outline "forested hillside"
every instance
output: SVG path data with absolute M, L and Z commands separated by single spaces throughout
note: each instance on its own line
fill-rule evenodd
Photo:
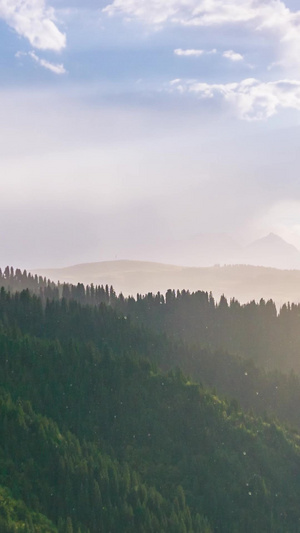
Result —
M 200 291 L 193 292 L 168 290 L 165 295 L 158 293 L 125 298 L 122 294 L 117 295 L 112 287 L 77 284 L 56 284 L 40 276 L 6 267 L 3 274 L 0 268 L 0 285 L 13 292 L 28 288 L 30 292 L 40 296 L 43 304 L 49 299 L 75 300 L 83 304 L 98 305 L 102 303 L 109 305 L 122 315 L 131 317 L 133 321 L 155 331 L 163 332 L 172 337 L 183 340 L 189 344 L 212 350 L 222 350 L 255 361 L 258 365 L 267 369 L 279 369 L 285 372 L 293 370 L 300 374 L 300 304 L 286 303 L 277 310 L 273 300 L 260 299 L 258 303 L 254 301 L 242 305 L 234 298 L 228 302 L 223 295 L 218 302 L 211 293 Z
M 101 313 L 116 310 L 108 342 L 118 349 L 121 329 L 125 327 L 121 317 L 131 322 L 131 330 L 135 332 L 130 341 L 136 351 L 149 357 L 165 371 L 178 366 L 195 381 L 200 382 L 228 398 L 237 398 L 243 408 L 261 414 L 267 413 L 300 428 L 300 411 L 294 408 L 300 401 L 299 363 L 300 359 L 300 306 L 293 304 L 284 305 L 278 312 L 272 301 L 251 302 L 242 306 L 235 300 L 228 302 L 224 297 L 218 302 L 207 292 L 168 291 L 166 295 L 157 294 L 125 298 L 121 295 L 117 296 L 112 287 L 59 284 L 8 267 L 0 275 L 1 284 L 13 291 L 28 287 L 30 292 L 40 296 L 38 306 L 46 308 L 45 319 L 47 323 L 41 322 L 40 308 L 32 310 L 27 324 L 33 334 L 65 335 L 65 339 L 75 335 L 77 339 L 94 341 L 101 349 L 104 339 L 99 333 L 98 320 L 103 320 Z M 85 310 L 85 318 L 79 321 L 66 316 L 65 304 L 70 301 L 88 305 Z M 14 319 L 19 304 L 15 305 L 12 300 L 6 307 L 5 313 Z M 64 302 L 62 306 L 55 306 L 61 297 Z M 39 320 L 36 324 L 32 319 L 33 315 Z
M 221 399 L 196 381 L 209 381 L 209 374 L 221 375 L 226 367 L 251 379 L 256 387 L 259 379 L 273 387 L 275 376 L 280 386 L 279 397 L 291 399 L 289 386 L 282 375 L 266 375 L 249 363 L 221 352 L 214 353 L 171 339 L 164 333 L 154 332 L 126 317 L 116 307 L 131 303 L 115 296 L 113 290 L 98 288 L 98 296 L 108 301 L 95 306 L 79 302 L 96 296 L 80 288 L 44 286 L 54 291 L 54 300 L 24 292 L 11 294 L 2 288 L 0 295 L 0 488 L 0 515 L 3 525 L 1 531 L 98 533 L 103 532 L 223 532 L 300 532 L 300 441 L 298 432 L 286 429 L 284 408 L 279 422 L 270 415 L 255 416 L 262 407 L 247 399 L 253 411 L 243 412 L 232 394 L 228 400 Z M 179 368 L 181 362 L 192 366 L 198 357 L 198 378 L 186 378 Z M 236 389 L 244 389 L 237 373 L 228 380 L 236 380 Z M 299 383 L 295 377 L 295 391 L 299 394 Z M 167 304 L 158 300 L 159 310 Z M 133 306 L 146 301 L 140 297 Z M 58 299 L 62 289 L 66 297 Z
M 181 339 L 189 343 L 215 350 L 225 350 L 233 354 L 238 354 L 245 358 L 250 358 L 262 367 L 269 369 L 280 369 L 284 371 L 294 370 L 300 373 L 300 304 L 283 305 L 278 313 L 273 300 L 266 301 L 262 299 L 257 303 L 253 301 L 243 305 L 233 298 L 229 303 L 223 295 L 219 302 L 215 302 L 213 295 L 202 291 L 191 293 L 187 291 L 168 291 L 165 296 L 160 294 L 154 295 L 138 296 L 136 300 L 119 298 L 114 306 L 124 313 L 131 316 L 135 322 L 147 324 L 147 326 L 158 331 L 163 331 L 177 339 Z

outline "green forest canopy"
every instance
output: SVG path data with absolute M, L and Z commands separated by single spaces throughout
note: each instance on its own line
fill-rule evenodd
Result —
M 298 306 L 287 306 L 278 313 L 271 302 L 240 306 L 236 301 L 215 303 L 208 293 L 169 292 L 166 296 L 149 295 L 126 299 L 107 287 L 59 286 L 9 269 L 2 277 L 1 284 L 12 291 L 0 290 L 0 531 L 99 533 L 127 531 L 152 532 L 300 532 L 299 496 L 300 492 L 299 418 L 297 413 L 300 395 L 299 379 L 296 374 L 283 374 L 278 371 L 266 372 L 265 367 L 275 369 L 281 366 L 278 347 L 269 338 L 265 353 L 262 348 L 268 338 L 265 328 L 276 333 L 287 350 L 288 333 L 294 341 L 285 357 L 291 362 L 296 350 Z M 245 348 L 240 352 L 230 344 L 238 327 L 242 328 L 238 342 Z M 254 342 L 262 349 L 256 357 L 259 367 L 249 359 Z M 216 332 L 200 336 L 207 326 Z

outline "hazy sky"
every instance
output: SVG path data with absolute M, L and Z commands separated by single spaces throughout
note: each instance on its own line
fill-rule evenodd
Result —
M 241 242 L 247 242 L 273 231 L 300 248 L 300 13 L 297 0 L 84 0 L 0 0 L 0 119 L 1 191 L 0 229 L 0 264 L 25 267 L 62 266 L 74 263 L 117 258 L 144 258 L 149 250 L 175 239 L 185 239 L 198 233 L 226 232 Z

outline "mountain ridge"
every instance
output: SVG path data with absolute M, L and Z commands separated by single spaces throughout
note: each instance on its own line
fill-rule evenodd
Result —
M 76 265 L 59 269 L 38 269 L 32 270 L 33 274 L 41 275 L 56 281 L 71 283 L 95 284 L 112 285 L 117 292 L 121 292 L 126 295 L 144 294 L 150 292 L 165 292 L 169 289 L 201 290 L 212 291 L 218 299 L 223 293 L 228 298 L 237 298 L 243 303 L 251 300 L 272 299 L 279 305 L 289 301 L 300 302 L 300 270 L 286 270 L 263 266 L 259 267 L 251 265 L 231 265 L 207 267 L 183 267 L 152 262 L 118 260 Z

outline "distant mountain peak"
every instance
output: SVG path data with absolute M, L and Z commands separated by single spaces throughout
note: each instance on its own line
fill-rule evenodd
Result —
M 266 236 L 253 242 L 245 248 L 243 258 L 246 263 L 269 267 L 275 266 L 282 269 L 299 268 L 300 266 L 300 252 L 296 247 L 286 241 L 275 233 L 271 232 Z
M 263 238 L 265 241 L 275 242 L 289 244 L 290 246 L 290 243 L 289 243 L 283 239 L 283 238 L 276 234 L 272 232 L 270 232 L 267 236 Z
M 273 239 L 275 238 L 276 240 L 281 239 L 279 240 L 284 240 L 281 237 L 273 232 L 271 232 L 264 238 Z
M 272 232 L 271 232 L 266 236 L 261 238 L 253 242 L 248 246 L 251 248 L 255 248 L 263 246 L 270 246 L 277 247 L 279 251 L 279 249 L 288 249 L 291 251 L 298 252 L 298 249 L 293 245 L 289 243 L 284 239 L 278 235 Z

